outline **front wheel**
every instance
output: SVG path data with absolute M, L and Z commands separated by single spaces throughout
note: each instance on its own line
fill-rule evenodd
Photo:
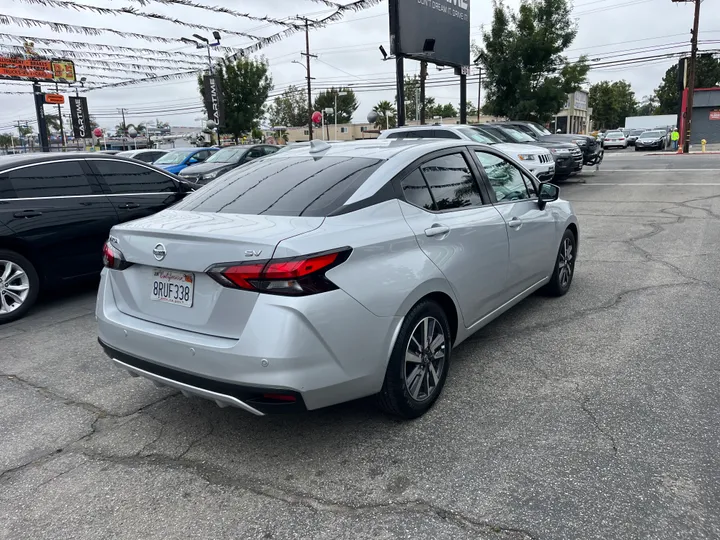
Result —
M 39 279 L 35 269 L 30 261 L 16 252 L 4 250 L 0 250 L 0 324 L 11 322 L 24 316 L 34 303 L 37 297 L 39 289 Z
M 446 314 L 439 305 L 431 301 L 423 301 L 413 307 L 404 320 L 389 361 L 382 389 L 378 397 L 379 406 L 388 413 L 407 419 L 413 419 L 421 416 L 431 408 L 442 391 L 448 371 L 452 345 L 452 338 Z
M 575 236 L 571 230 L 567 229 L 562 238 L 559 249 L 554 270 L 549 283 L 544 287 L 544 291 L 551 296 L 562 296 L 567 293 L 571 285 L 574 274 L 574 269 L 576 257 L 576 240 Z

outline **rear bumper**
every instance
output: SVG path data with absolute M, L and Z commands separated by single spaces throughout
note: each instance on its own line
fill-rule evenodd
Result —
M 100 285 L 96 309 L 99 339 L 106 352 L 119 367 L 161 384 L 178 388 L 186 393 L 244 409 L 255 414 L 283 410 L 311 410 L 377 393 L 382 385 L 392 340 L 401 317 L 377 317 L 341 290 L 305 297 L 293 298 L 265 295 L 256 303 L 239 339 L 219 337 L 176 328 L 140 319 L 118 311 L 111 280 L 104 271 Z M 264 394 L 295 395 L 295 406 L 291 407 L 263 399 Z

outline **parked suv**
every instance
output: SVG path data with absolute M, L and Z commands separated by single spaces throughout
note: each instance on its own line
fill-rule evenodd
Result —
M 583 155 L 577 144 L 551 141 L 538 141 L 534 139 L 529 135 L 521 130 L 513 126 L 493 124 L 481 124 L 473 127 L 484 133 L 488 133 L 495 136 L 505 142 L 520 144 L 526 144 L 538 146 L 546 148 L 551 152 L 555 162 L 555 179 L 558 180 L 564 179 L 571 175 L 582 171 L 583 167 Z
M 27 154 L 0 158 L 0 324 L 22 317 L 34 303 L 41 289 L 56 289 L 77 278 L 98 274 L 103 266 L 99 251 L 106 240 L 111 227 L 119 223 L 147 216 L 168 207 L 182 199 L 194 187 L 157 168 L 131 159 L 99 153 L 75 153 L 71 154 Z
M 534 122 L 526 121 L 505 121 L 498 124 L 505 125 L 515 126 L 539 141 L 570 142 L 577 144 L 583 153 L 583 161 L 585 165 L 594 165 L 602 161 L 604 153 L 600 144 L 595 137 L 576 134 L 553 134 L 541 125 Z
M 385 130 L 380 134 L 379 139 L 413 139 L 438 138 L 467 140 L 495 146 L 498 150 L 515 159 L 519 160 L 534 174 L 541 180 L 545 181 L 553 179 L 555 172 L 555 163 L 551 153 L 546 148 L 504 142 L 494 135 L 484 133 L 468 125 L 429 125 L 425 126 L 409 126 Z

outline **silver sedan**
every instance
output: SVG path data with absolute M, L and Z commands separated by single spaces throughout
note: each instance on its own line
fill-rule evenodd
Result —
M 551 295 L 564 295 L 571 287 L 578 246 L 578 222 L 569 203 L 558 198 L 558 187 L 538 181 L 524 166 L 491 147 L 467 141 L 441 140 L 412 141 L 386 140 L 329 145 L 320 141 L 260 159 L 232 172 L 160 214 L 114 227 L 104 248 L 104 266 L 96 309 L 100 343 L 115 364 L 131 373 L 226 406 L 236 406 L 254 414 L 315 409 L 374 394 L 382 409 L 406 419 L 421 416 L 438 399 L 450 368 L 453 348 L 505 311 L 539 289 Z

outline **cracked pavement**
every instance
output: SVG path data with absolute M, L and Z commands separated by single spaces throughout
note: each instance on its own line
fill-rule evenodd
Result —
M 457 348 L 443 396 L 431 412 L 418 421 L 402 423 L 379 414 L 368 399 L 298 416 L 257 417 L 185 397 L 114 369 L 96 344 L 93 286 L 45 300 L 26 319 L 0 328 L 0 538 L 220 538 L 327 539 L 400 538 L 516 540 L 535 539 L 707 539 L 720 537 L 720 248 L 720 156 L 634 156 L 609 154 L 599 172 L 588 171 L 562 186 L 562 196 L 573 202 L 581 224 L 580 256 L 571 293 L 558 300 L 534 295 Z

